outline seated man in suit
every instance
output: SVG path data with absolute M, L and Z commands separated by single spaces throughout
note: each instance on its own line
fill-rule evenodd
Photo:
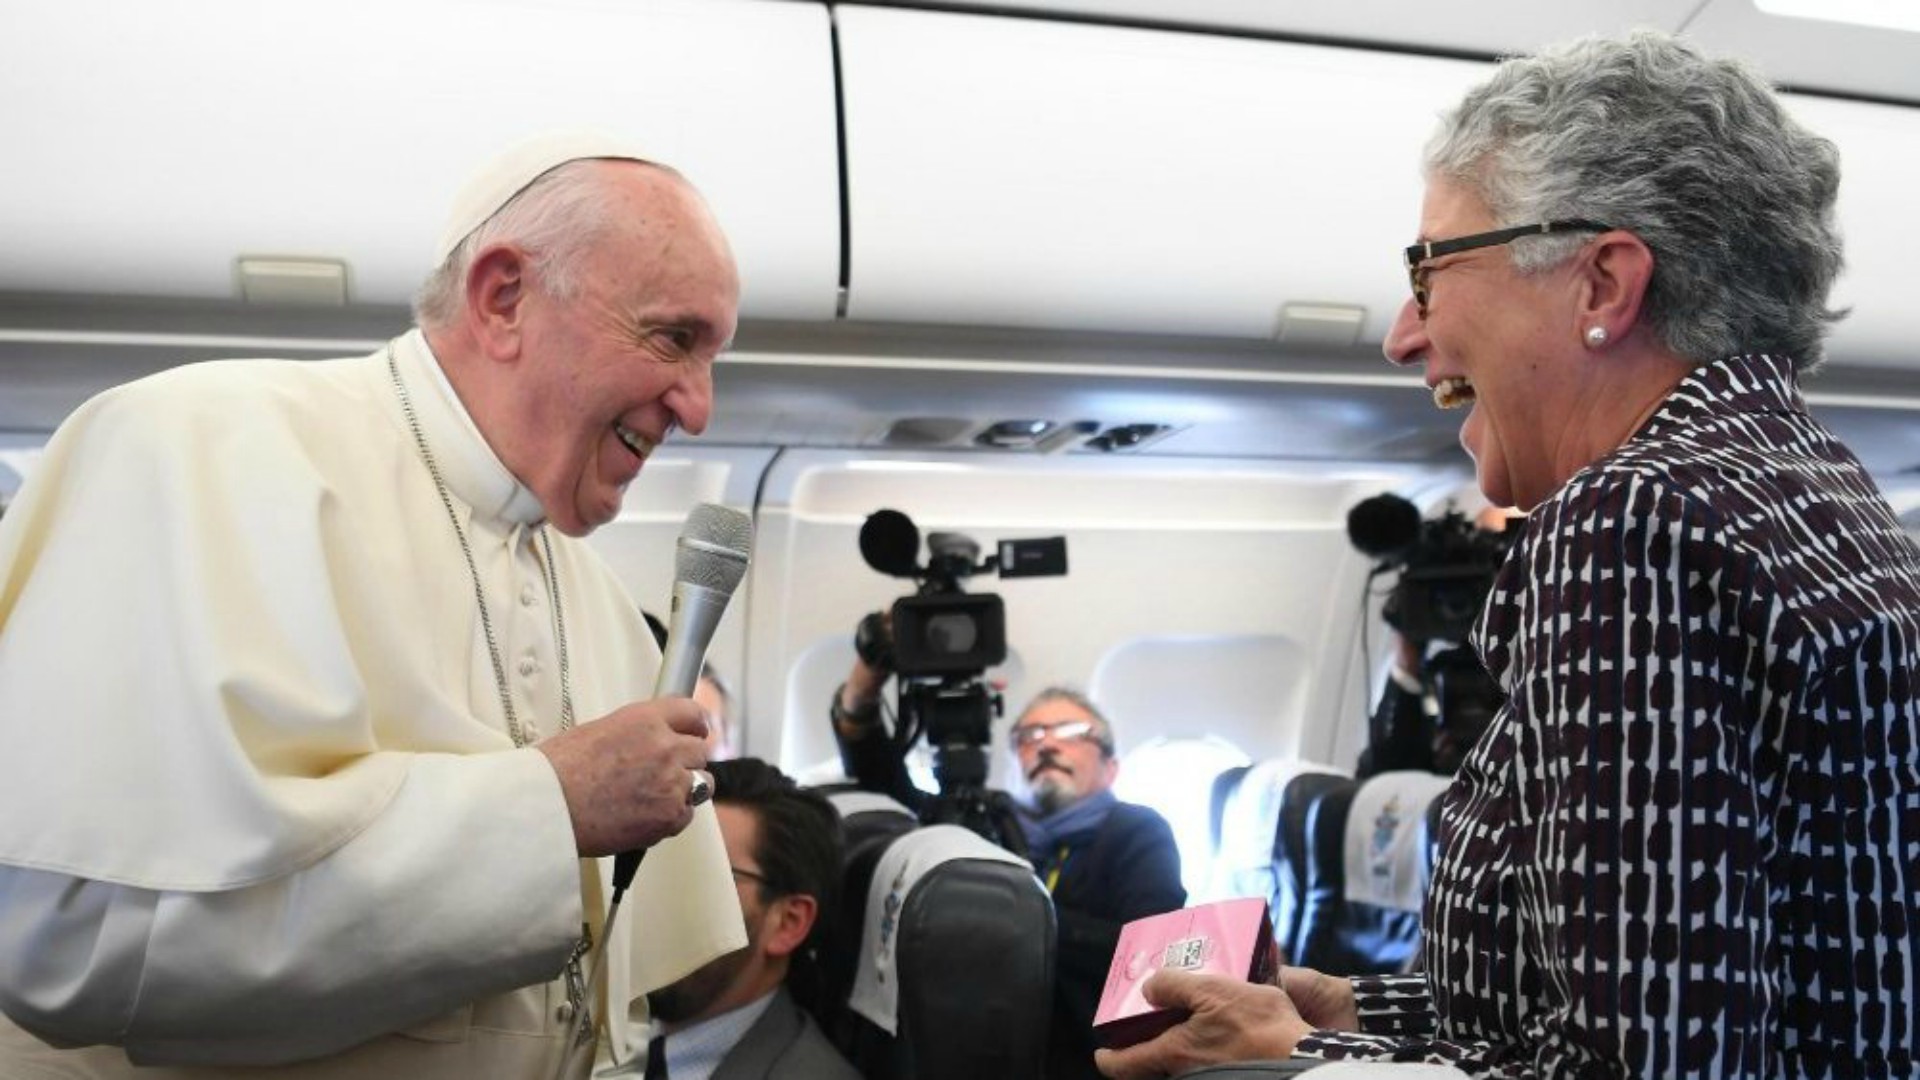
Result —
M 799 787 L 775 767 L 752 757 L 711 763 L 715 806 L 746 923 L 748 946 L 714 961 L 648 997 L 653 1023 L 645 1074 L 646 1080 L 753 1080 L 776 1077 L 798 1080 L 860 1080 L 858 1072 L 842 1058 L 785 987 L 796 957 L 803 957 L 841 866 L 841 838 L 839 817 L 822 795 Z

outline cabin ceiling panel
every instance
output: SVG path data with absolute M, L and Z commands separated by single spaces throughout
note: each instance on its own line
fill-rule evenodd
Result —
M 1378 342 L 1407 292 L 1398 254 L 1416 228 L 1421 194 L 1418 154 L 1438 112 L 1487 71 L 1485 64 L 1240 39 L 946 13 L 857 7 L 838 10 L 844 77 L 848 184 L 852 202 L 849 316 L 864 319 L 1271 338 L 1287 302 L 1336 303 L 1365 308 L 1361 338 Z
M 1864 26 L 1845 22 L 1768 14 L 1750 0 L 1709 0 L 1686 26 L 1687 35 L 1715 53 L 1745 58 L 1776 83 L 1800 90 L 1890 99 L 1920 104 L 1920 33 Z
M 472 0 L 260 4 L 249 0 L 63 0 L 9 5 L 0 52 L 0 144 L 9 148 L 0 179 L 0 232 L 7 237 L 0 290 L 222 298 L 235 296 L 234 260 L 240 255 L 337 258 L 348 263 L 351 302 L 403 304 L 424 277 L 446 208 L 469 173 L 514 140 L 557 127 L 597 127 L 639 138 L 703 189 L 733 240 L 747 288 L 743 308 L 757 318 L 832 318 L 838 298 L 839 180 L 830 26 L 824 5 L 760 0 L 658 0 L 645 4 Z

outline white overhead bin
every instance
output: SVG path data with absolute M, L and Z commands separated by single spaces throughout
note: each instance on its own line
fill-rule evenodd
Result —
M 842 6 L 836 9 L 842 58 L 851 249 L 848 315 L 853 318 L 1266 338 L 1275 334 L 1284 303 L 1335 303 L 1366 307 L 1362 339 L 1379 340 L 1408 292 L 1399 254 L 1416 231 L 1422 193 L 1418 154 L 1440 111 L 1489 70 L 1486 64 L 1191 34 L 958 14 Z
M 352 301 L 403 303 L 428 271 L 431 248 L 452 195 L 472 169 L 517 138 L 559 126 L 597 126 L 638 136 L 704 190 L 733 240 L 744 278 L 744 314 L 762 318 L 833 318 L 839 266 L 839 178 L 830 25 L 824 5 L 773 0 L 405 0 L 166 0 L 61 0 L 57 3 L 9 3 L 0 30 L 0 237 L 0 291 L 234 297 L 236 256 L 337 258 L 348 263 Z
M 1920 368 L 1920 303 L 1916 303 L 1915 253 L 1920 250 L 1920 210 L 1915 209 L 1915 193 L 1920 191 L 1920 109 L 1805 95 L 1786 95 L 1787 107 L 1801 123 L 1838 144 L 1841 156 L 1841 182 L 1836 214 L 1844 244 L 1845 264 L 1830 303 L 1850 313 L 1833 328 L 1827 345 L 1830 360 L 1876 367 Z
M 1266 338 L 1275 334 L 1283 304 L 1364 306 L 1363 341 L 1379 342 L 1407 293 L 1399 252 L 1416 233 L 1422 188 L 1418 157 L 1440 114 L 1492 70 L 1489 64 L 1269 41 L 978 15 L 842 6 L 836 9 L 842 58 L 851 246 L 848 313 L 851 318 Z M 1854 311 L 1833 333 L 1830 356 L 1853 364 L 1912 366 L 1911 253 L 1920 247 L 1920 221 L 1909 201 L 1920 175 L 1920 109 L 1789 95 L 1795 113 L 1842 146 L 1840 214 L 1849 263 L 1834 298 Z

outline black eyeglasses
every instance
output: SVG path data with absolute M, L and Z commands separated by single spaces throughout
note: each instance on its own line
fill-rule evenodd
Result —
M 1429 294 L 1428 278 L 1432 270 L 1423 264 L 1435 258 L 1481 248 L 1505 244 L 1522 237 L 1571 232 L 1608 232 L 1614 227 L 1585 219 L 1567 219 L 1537 224 L 1513 227 L 1444 240 L 1423 242 L 1408 246 L 1403 253 L 1413 295 L 1421 318 L 1426 319 Z

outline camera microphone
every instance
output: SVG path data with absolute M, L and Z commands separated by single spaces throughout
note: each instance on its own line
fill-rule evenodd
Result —
M 751 518 L 744 512 L 713 504 L 700 504 L 690 513 L 676 542 L 675 573 L 667 635 L 653 697 L 689 697 L 696 686 L 704 657 L 731 596 L 743 578 L 751 555 L 753 532 Z M 622 852 L 616 859 L 613 880 L 616 896 L 626 890 L 641 862 L 642 851 Z
M 906 514 L 890 509 L 881 509 L 868 516 L 859 533 L 859 548 L 864 560 L 876 571 L 898 577 L 913 577 L 922 569 L 918 562 L 920 536 L 917 526 Z
M 1351 509 L 1347 518 L 1347 530 L 1352 545 L 1366 555 L 1378 559 L 1393 559 L 1416 543 L 1421 533 L 1422 517 L 1417 507 L 1407 499 L 1391 493 L 1383 493 L 1363 500 Z

